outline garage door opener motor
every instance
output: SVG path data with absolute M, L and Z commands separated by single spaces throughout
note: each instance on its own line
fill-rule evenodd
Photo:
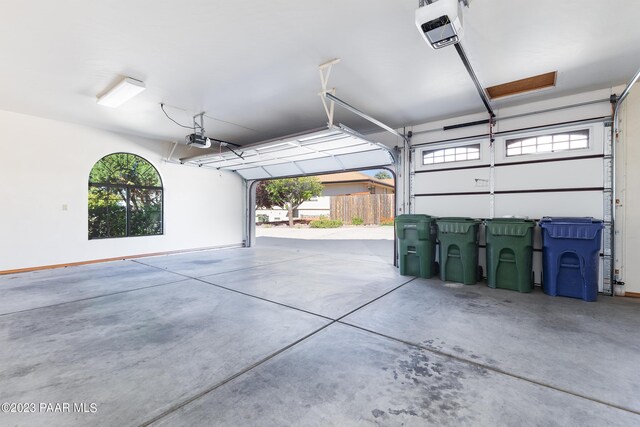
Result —
M 468 7 L 469 0 L 420 0 L 419 7 L 415 13 L 415 23 L 426 42 L 434 49 L 439 49 L 459 42 L 463 35 L 462 16 L 460 8 L 460 3 Z

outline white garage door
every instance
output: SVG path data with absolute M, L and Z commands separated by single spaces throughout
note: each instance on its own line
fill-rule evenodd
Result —
M 589 216 L 609 222 L 611 218 L 606 200 L 610 195 L 607 168 L 609 156 L 611 129 L 601 121 L 567 126 L 500 135 L 491 147 L 488 139 L 469 140 L 423 145 L 415 150 L 412 190 L 414 212 L 440 216 L 459 216 L 481 218 L 512 216 L 539 219 L 544 216 Z M 541 252 L 542 242 L 538 232 L 534 244 L 534 269 L 536 282 L 540 284 L 542 267 Z M 605 279 L 609 273 L 607 264 L 608 242 L 604 238 L 600 270 Z M 601 277 L 599 286 L 601 291 L 610 292 L 610 284 Z M 480 250 L 480 262 L 484 265 L 484 251 Z
M 392 151 L 386 146 L 368 140 L 363 136 L 343 126 L 332 127 L 283 138 L 236 148 L 236 153 L 229 151 L 182 159 L 181 162 L 237 172 L 248 181 L 292 176 L 313 175 L 330 172 L 387 166 L 395 164 Z

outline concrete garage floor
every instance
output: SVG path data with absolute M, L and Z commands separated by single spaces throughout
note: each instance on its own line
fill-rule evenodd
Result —
M 595 303 L 546 296 L 539 291 L 527 294 L 404 277 L 382 259 L 386 246 L 360 243 L 372 253 L 350 256 L 335 243 L 325 242 L 325 254 L 318 254 L 318 241 L 286 245 L 281 240 L 260 239 L 256 248 L 198 252 L 4 276 L 0 276 L 0 402 L 33 403 L 74 403 L 97 404 L 95 413 L 0 413 L 0 425 L 133 425 L 337 425 L 530 425 L 621 426 L 640 425 L 640 300 L 602 297 Z

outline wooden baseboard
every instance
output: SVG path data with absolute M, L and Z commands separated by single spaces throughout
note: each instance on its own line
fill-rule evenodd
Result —
M 640 298 L 640 293 L 636 292 L 625 292 L 625 297 L 636 298 Z
M 133 259 L 156 256 L 168 255 L 217 249 L 221 249 L 242 247 L 242 244 L 237 244 L 233 245 L 218 246 L 199 248 L 159 252 L 124 256 L 84 261 L 50 265 L 30 267 L 10 270 L 0 270 L 0 275 L 4 275 L 35 271 L 61 268 L 77 266 L 100 263 Z

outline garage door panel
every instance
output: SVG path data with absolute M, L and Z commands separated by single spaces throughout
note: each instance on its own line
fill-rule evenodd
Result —
M 362 168 L 372 166 L 381 166 L 393 164 L 393 159 L 389 153 L 383 150 L 376 150 L 374 151 L 369 151 L 361 153 L 358 153 L 336 156 L 339 160 L 341 164 L 343 164 L 345 169 L 351 169 Z
M 452 196 L 437 196 L 415 197 L 414 212 L 418 214 L 426 214 L 436 216 L 457 216 L 479 218 L 486 218 L 489 214 L 489 195 L 469 195 L 464 197 Z
M 533 164 L 523 164 L 495 167 L 495 191 L 506 190 L 539 189 L 562 188 L 602 187 L 603 179 L 603 162 L 602 158 L 549 162 Z
M 568 192 L 505 194 L 499 194 L 495 195 L 495 216 L 498 217 L 506 215 L 523 216 L 527 216 L 533 218 L 541 218 L 544 216 L 576 216 L 578 217 L 589 216 L 602 219 L 603 215 L 603 211 L 602 192 L 598 191 L 586 192 Z
M 222 160 L 217 159 L 213 160 L 207 160 L 201 163 L 210 167 L 221 168 L 227 168 L 236 166 L 244 164 L 241 161 L 233 159 L 233 160 L 224 159 Z
M 284 163 L 278 165 L 264 166 L 264 169 L 272 176 L 291 176 L 296 175 L 301 173 L 301 169 L 293 163 Z
M 361 152 L 371 150 L 376 148 L 370 144 L 359 144 L 357 145 L 353 145 L 345 147 L 336 148 L 336 149 L 327 150 L 327 153 L 331 155 L 341 155 Z
M 298 165 L 305 173 L 310 174 L 320 173 L 326 171 L 330 171 L 341 170 L 343 167 L 335 158 L 331 157 L 324 158 L 320 158 L 315 160 L 301 161 L 297 162 Z
M 294 156 L 293 157 L 283 158 L 283 160 L 294 161 L 310 160 L 315 159 L 323 158 L 327 156 L 325 153 L 311 152 L 312 153 L 308 153 Z
M 338 149 L 359 144 L 360 143 L 355 143 L 349 139 L 344 136 L 338 139 L 333 139 L 329 141 L 323 142 L 306 143 L 302 146 L 318 151 L 325 151 L 334 149 Z
M 259 166 L 274 165 L 293 162 L 297 161 L 314 159 L 323 157 L 323 154 L 311 152 L 292 156 L 273 157 L 263 156 L 248 158 L 243 162 L 238 162 L 233 168 L 237 170 Z
M 263 168 L 259 167 L 260 168 L 254 168 L 239 170 L 236 172 L 239 174 L 246 180 L 253 180 L 266 179 L 271 177 Z
M 418 173 L 415 175 L 414 188 L 416 194 L 435 193 L 466 192 L 478 192 L 489 191 L 488 183 L 490 171 L 488 167 L 486 168 L 469 169 L 463 170 L 441 171 L 425 173 Z

